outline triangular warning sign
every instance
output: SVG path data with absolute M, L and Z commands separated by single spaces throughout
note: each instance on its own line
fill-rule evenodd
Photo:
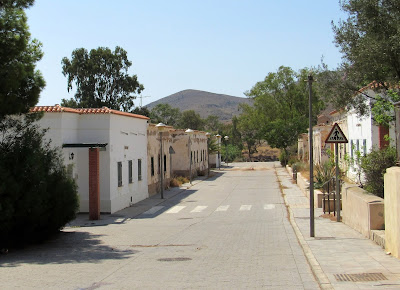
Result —
M 326 140 L 325 143 L 348 143 L 348 141 L 346 137 L 337 123 L 335 123 Z

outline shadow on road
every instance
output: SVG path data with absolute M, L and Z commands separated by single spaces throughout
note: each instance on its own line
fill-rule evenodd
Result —
M 16 267 L 22 264 L 57 264 L 80 263 L 99 263 L 104 260 L 110 260 L 127 259 L 139 251 L 132 250 L 122 250 L 114 248 L 104 244 L 100 239 L 101 235 L 96 235 L 86 232 L 76 232 L 62 231 L 52 239 L 41 244 L 28 246 L 21 249 L 11 250 L 9 254 L 5 255 L 0 255 L 0 267 Z

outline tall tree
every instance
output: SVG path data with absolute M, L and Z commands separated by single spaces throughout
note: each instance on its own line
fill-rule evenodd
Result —
M 183 112 L 180 120 L 179 125 L 182 128 L 189 128 L 195 130 L 202 130 L 204 125 L 204 121 L 200 116 L 200 115 L 193 110 L 188 110 Z
M 359 90 L 372 82 L 376 83 L 375 90 L 379 95 L 377 107 L 389 108 L 396 99 L 395 94 L 387 94 L 387 88 L 397 90 L 400 79 L 400 8 L 399 1 L 395 0 L 344 0 L 339 3 L 343 11 L 348 13 L 348 18 L 336 24 L 332 23 L 336 43 L 343 55 L 343 61 L 338 70 L 330 71 L 325 67 L 324 73 L 320 75 L 319 82 L 330 102 L 339 108 L 355 109 L 361 116 L 369 113 L 370 105 L 377 100 Z M 387 114 L 390 110 L 382 113 Z
M 76 91 L 74 99 L 67 100 L 63 99 L 62 104 L 66 106 L 96 108 L 106 106 L 112 109 L 121 110 L 131 112 L 134 108 L 134 104 L 133 100 L 137 97 L 134 95 L 139 93 L 144 89 L 143 85 L 138 82 L 136 75 L 129 75 L 128 70 L 132 64 L 127 57 L 127 52 L 122 48 L 117 46 L 113 52 L 109 48 L 101 47 L 88 51 L 84 48 L 80 48 L 73 51 L 71 59 L 64 57 L 62 60 L 62 74 L 68 78 L 68 92 L 73 88 L 73 82 L 76 86 Z
M 257 152 L 257 147 L 261 142 L 262 137 L 262 133 L 260 129 L 260 119 L 259 112 L 252 106 L 244 103 L 240 105 L 242 112 L 238 119 L 238 129 L 241 134 L 241 138 L 245 146 L 251 161 L 251 155 Z
M 167 125 L 173 126 L 177 126 L 179 122 L 181 117 L 181 113 L 179 109 L 180 108 L 174 108 L 170 105 L 168 104 L 158 104 L 153 108 L 151 109 L 150 114 L 151 121 L 154 123 L 159 123 L 161 122 Z
M 276 73 L 269 73 L 263 81 L 257 83 L 246 95 L 254 99 L 254 113 L 258 119 L 259 129 L 264 139 L 273 147 L 285 150 L 289 146 L 295 143 L 299 134 L 305 132 L 308 126 L 308 93 L 306 80 L 309 70 L 305 69 L 296 72 L 288 67 L 281 66 Z M 321 103 L 317 94 L 314 94 L 313 103 L 313 107 L 314 111 L 312 117 L 315 121 L 317 113 L 321 110 Z
M 0 1 L 0 106 L 0 119 L 4 118 L 7 114 L 27 113 L 32 106 L 36 105 L 39 99 L 40 92 L 45 87 L 45 82 L 40 72 L 35 69 L 35 64 L 42 58 L 41 43 L 35 39 L 31 40 L 31 35 L 28 28 L 26 15 L 23 9 L 32 5 L 34 1 L 23 0 L 17 1 L 17 0 Z

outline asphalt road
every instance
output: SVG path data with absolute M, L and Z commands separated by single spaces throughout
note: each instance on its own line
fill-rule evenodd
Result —
M 0 289 L 7 289 L 171 289 L 261 289 L 319 289 L 288 219 L 279 184 L 273 167 L 275 163 L 235 163 L 220 171 L 212 178 L 205 180 L 161 203 L 156 204 L 139 215 L 130 214 L 128 209 L 111 217 L 112 222 L 82 227 L 69 227 L 57 238 L 45 244 L 31 247 L 0 256 Z

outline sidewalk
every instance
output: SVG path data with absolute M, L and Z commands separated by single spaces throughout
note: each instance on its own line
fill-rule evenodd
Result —
M 310 214 L 309 201 L 298 186 L 293 183 L 285 168 L 277 167 L 276 172 L 281 184 L 290 219 L 299 241 L 317 279 L 322 289 L 400 289 L 400 260 L 389 255 L 379 246 L 345 224 L 320 217 L 323 213 L 321 208 L 315 208 L 314 214 L 315 218 L 315 237 L 310 237 Z

